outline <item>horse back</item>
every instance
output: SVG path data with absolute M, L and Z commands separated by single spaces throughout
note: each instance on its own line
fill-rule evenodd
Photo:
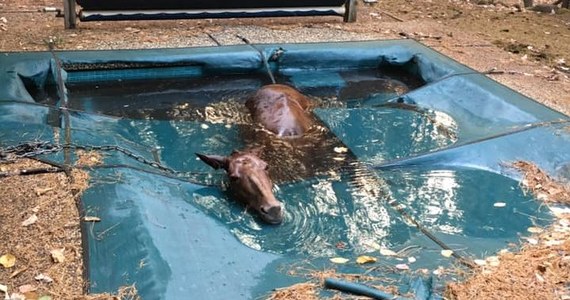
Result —
M 293 88 L 285 85 L 277 84 L 272 84 L 263 87 L 256 92 L 253 96 L 246 101 L 246 105 L 250 111 L 254 119 L 268 130 L 281 137 L 286 137 L 301 136 L 308 130 L 312 123 L 312 120 L 308 111 L 310 107 L 310 100 L 305 96 Z

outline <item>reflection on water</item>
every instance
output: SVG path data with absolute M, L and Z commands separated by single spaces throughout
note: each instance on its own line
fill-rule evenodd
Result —
M 436 224 L 441 215 L 445 213 L 447 218 L 457 221 L 461 219 L 464 212 L 457 208 L 456 200 L 457 196 L 456 190 L 460 188 L 455 172 L 450 170 L 435 170 L 418 177 L 424 179 L 422 185 L 415 194 L 410 194 L 405 201 L 408 203 L 414 203 L 418 198 L 428 199 L 422 212 L 417 215 L 425 225 L 432 225 Z M 439 231 L 446 233 L 461 233 L 461 229 L 449 224 L 440 226 Z
M 241 242 L 254 249 L 279 253 L 302 254 L 313 256 L 330 256 L 340 251 L 356 251 L 361 252 L 369 249 L 372 242 L 378 242 L 387 234 L 387 230 L 390 219 L 386 210 L 381 202 L 368 195 L 359 194 L 345 182 L 332 180 L 328 178 L 320 178 L 289 185 L 281 186 L 276 196 L 285 203 L 286 212 L 285 222 L 278 226 L 270 226 L 264 225 L 253 215 L 243 213 L 243 208 L 233 202 L 231 211 L 224 209 L 216 209 L 215 205 L 220 205 L 218 198 L 209 196 L 202 191 L 193 195 L 195 203 L 200 203 L 204 209 L 214 214 L 219 218 L 226 221 L 231 230 Z M 337 247 L 339 243 L 346 244 L 347 248 L 343 250 Z M 222 201 L 231 201 L 221 197 Z
M 226 223 L 240 241 L 252 248 L 265 251 L 288 254 L 298 254 L 316 257 L 342 255 L 347 256 L 356 255 L 375 250 L 374 245 L 381 245 L 391 248 L 396 248 L 408 242 L 418 231 L 412 225 L 402 226 L 405 222 L 384 200 L 387 193 L 397 200 L 414 219 L 433 232 L 477 238 L 499 239 L 505 243 L 518 241 L 518 233 L 535 224 L 544 224 L 548 218 L 547 212 L 541 213 L 538 205 L 520 189 L 517 181 L 485 171 L 466 169 L 428 170 L 419 169 L 383 172 L 377 177 L 370 173 L 365 176 L 346 178 L 318 178 L 281 186 L 275 195 L 284 202 L 286 207 L 286 217 L 284 223 L 278 226 L 267 226 L 221 195 L 213 196 L 208 195 L 214 190 L 202 190 L 192 196 L 194 201 L 207 211 Z M 500 208 L 494 207 L 494 202 L 505 202 L 507 207 Z
M 391 183 L 390 188 L 394 197 L 407 207 L 422 224 L 435 231 L 452 234 L 459 234 L 472 237 L 496 238 L 516 240 L 518 233 L 535 224 L 543 224 L 549 218 L 545 210 L 541 212 L 539 205 L 519 187 L 518 182 L 509 178 L 486 171 L 467 169 L 433 170 L 418 168 L 416 169 L 398 170 L 382 173 L 382 176 L 389 177 Z M 494 207 L 495 202 L 506 202 L 506 207 Z
M 350 148 L 360 160 L 364 160 L 372 164 L 377 164 L 382 162 L 437 150 L 453 144 L 457 138 L 457 127 L 453 119 L 446 114 L 427 110 L 423 111 L 416 111 L 385 107 L 378 108 L 338 109 L 319 109 L 314 111 L 321 121 L 346 145 L 350 145 Z
M 261 86 L 258 76 L 242 74 L 238 76 L 233 75 L 186 78 L 177 78 L 161 80 L 141 80 L 92 82 L 68 85 L 69 93 L 69 106 L 73 109 L 131 119 L 162 120 L 194 120 L 205 117 L 199 113 L 211 103 L 221 103 L 243 99 Z

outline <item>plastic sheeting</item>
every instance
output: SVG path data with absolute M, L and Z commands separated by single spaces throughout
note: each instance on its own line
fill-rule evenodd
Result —
M 3 147 L 37 139 L 58 143 L 70 142 L 77 145 L 121 147 L 122 151 L 105 150 L 105 165 L 91 171 L 92 184 L 82 197 L 84 214 L 102 218 L 100 223 L 83 225 L 86 236 L 85 251 L 91 292 L 112 292 L 121 286 L 134 283 L 143 299 L 187 299 L 195 295 L 203 299 L 252 299 L 304 279 L 287 275 L 297 265 L 316 269 L 335 268 L 340 272 L 365 272 L 357 264 L 335 265 L 329 262 L 329 257 L 344 257 L 353 260 L 363 252 L 377 257 L 376 245 L 396 250 L 412 246 L 416 260 L 410 267 L 432 269 L 455 262 L 438 254 L 441 249 L 386 202 L 391 198 L 436 237 L 465 256 L 482 257 L 518 240 L 530 225 L 547 223 L 549 214 L 519 188 L 519 175 L 503 163 L 519 160 L 531 161 L 554 176 L 569 180 L 570 135 L 567 129 L 569 118 L 503 86 L 415 42 L 406 40 L 318 44 L 259 45 L 277 78 L 316 98 L 343 100 L 344 105 L 318 108 L 313 113 L 342 144 L 350 150 L 351 158 L 363 166 L 365 177 L 354 176 L 357 170 L 332 169 L 328 176 L 319 175 L 299 181 L 281 181 L 275 195 L 286 204 L 286 220 L 281 226 L 267 226 L 230 199 L 220 188 L 225 174 L 211 170 L 192 155 L 196 152 L 223 154 L 246 146 L 238 125 L 193 118 L 138 118 L 125 113 L 131 105 L 151 110 L 160 104 L 172 108 L 184 102 L 201 108 L 231 95 L 239 104 L 247 94 L 268 82 L 259 54 L 248 46 L 146 50 L 55 52 L 63 66 L 69 110 L 58 109 L 64 104 L 55 87 L 57 64 L 52 53 L 5 53 L 0 56 L 0 142 Z M 384 81 L 368 74 L 397 68 L 425 82 L 406 90 L 374 91 L 379 84 L 398 85 L 398 81 Z M 425 300 L 442 287 L 435 282 L 425 285 L 416 278 L 378 271 L 369 274 L 398 281 L 402 291 L 412 291 Z M 94 90 L 106 88 L 105 82 L 152 82 L 184 78 L 189 83 L 159 88 L 130 93 L 120 90 L 103 93 Z M 66 160 L 64 152 L 42 157 L 59 162 Z M 157 161 L 177 173 L 156 169 L 147 161 Z M 384 265 L 401 263 L 394 258 L 382 257 Z M 93 93 L 76 86 L 93 86 Z M 505 203 L 504 207 L 494 207 L 495 202 Z

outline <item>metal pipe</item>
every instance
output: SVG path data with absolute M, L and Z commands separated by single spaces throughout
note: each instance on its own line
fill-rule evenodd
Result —
M 75 0 L 64 0 L 64 19 L 65 29 L 75 29 L 76 27 L 76 7 Z

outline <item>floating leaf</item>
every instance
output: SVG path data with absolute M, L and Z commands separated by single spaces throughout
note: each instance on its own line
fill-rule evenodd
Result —
M 499 208 L 506 207 L 506 203 L 502 202 L 497 202 L 493 204 L 493 206 Z
M 10 268 L 14 266 L 16 261 L 16 257 L 14 255 L 10 254 L 5 254 L 0 257 L 0 264 L 6 268 Z
M 453 253 L 453 251 L 451 250 L 447 250 L 447 249 L 445 250 L 441 250 L 441 255 L 445 257 L 451 257 Z
M 380 254 L 384 255 L 385 256 L 396 256 L 397 254 L 397 253 L 391 250 L 385 248 L 381 248 L 383 249 L 380 249 Z
M 92 216 L 85 216 L 83 219 L 83 221 L 88 222 L 99 222 L 102 220 L 98 217 Z
M 377 261 L 377 258 L 369 256 L 363 255 L 364 256 L 359 256 L 356 261 L 359 264 L 373 263 Z
M 37 215 L 34 214 L 27 219 L 22 222 L 22 226 L 26 227 L 35 223 L 38 219 Z
M 345 258 L 339 257 L 334 257 L 336 258 L 332 258 L 329 260 L 333 263 L 340 264 L 342 264 L 346 263 L 350 260 Z
M 394 267 L 396 267 L 396 269 L 401 270 L 408 270 L 410 269 L 408 265 L 406 264 L 398 264 Z
M 527 228 L 527 230 L 528 232 L 538 234 L 543 232 L 544 230 L 542 228 L 536 227 L 531 227 Z
M 381 248 L 381 247 L 378 243 L 374 242 L 370 242 L 365 244 L 367 245 L 374 249 L 375 250 L 380 250 Z
M 49 283 L 53 282 L 53 279 L 50 277 L 42 273 L 34 277 L 37 280 L 42 282 Z
M 476 259 L 475 258 L 474 263 L 480 266 L 483 266 L 487 264 L 488 263 L 484 260 L 480 259 Z
M 64 262 L 65 258 L 64 253 L 65 248 L 60 248 L 62 249 L 55 249 L 50 251 L 50 253 L 54 262 L 59 263 L 60 263 Z
M 499 252 L 499 254 L 506 254 L 510 252 L 508 249 L 501 249 Z
M 335 147 L 334 150 L 334 152 L 339 153 L 344 153 L 348 152 L 348 149 L 345 147 Z

